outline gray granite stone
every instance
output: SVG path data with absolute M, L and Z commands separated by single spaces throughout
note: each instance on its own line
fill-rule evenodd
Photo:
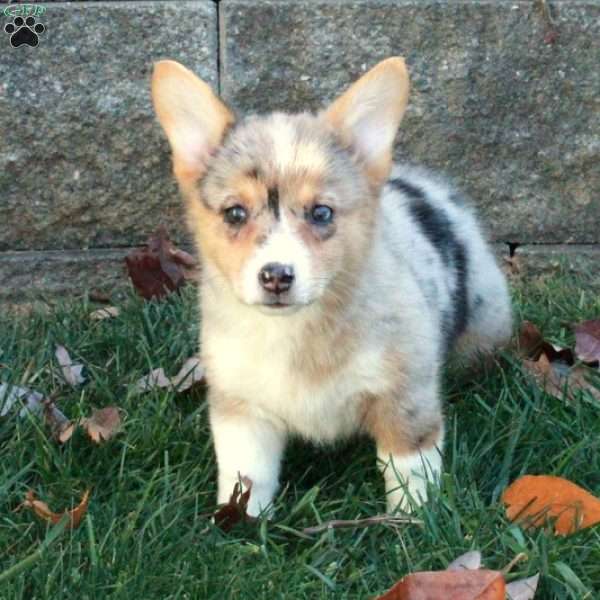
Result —
M 47 27 L 37 47 L 11 48 L 6 37 L 2 39 L 0 101 L 0 250 L 20 250 L 130 246 L 140 244 L 163 222 L 177 241 L 184 236 L 180 202 L 173 182 L 167 144 L 152 112 L 149 85 L 152 62 L 162 58 L 178 59 L 215 85 L 217 80 L 217 29 L 215 4 L 209 0 L 196 0 L 189 2 L 129 2 L 49 4 L 41 22 Z
M 92 251 L 76 251 L 14 252 L 0 253 L 0 305 L 11 304 L 20 304 L 37 300 L 52 300 L 66 296 L 70 297 L 92 291 L 113 296 L 129 287 L 129 280 L 125 269 L 124 258 L 130 250 L 96 250 Z
M 516 249 L 515 256 L 517 257 L 520 270 L 519 277 L 526 282 L 536 277 L 566 273 L 579 276 L 584 284 L 586 290 L 600 291 L 600 245 L 551 245 L 541 244 L 520 246 Z
M 81 296 L 90 292 L 110 296 L 114 302 L 131 286 L 124 264 L 124 258 L 132 249 L 107 249 L 105 250 L 74 251 L 9 252 L 0 253 L 0 305 L 5 312 L 9 306 L 23 306 L 36 301 L 53 302 L 61 298 Z M 520 245 L 516 251 L 520 271 L 510 276 L 513 282 L 527 284 L 542 278 L 560 273 L 571 273 L 581 276 L 586 288 L 591 291 L 600 290 L 600 245 Z M 498 243 L 493 246 L 499 262 L 507 268 L 505 261 L 510 255 L 507 244 Z
M 391 55 L 405 55 L 411 72 L 413 89 L 410 105 L 397 143 L 397 158 L 422 163 L 448 173 L 470 194 L 484 215 L 496 240 L 526 243 L 591 243 L 600 241 L 600 5 L 598 0 L 570 0 L 551 3 L 554 27 L 540 9 L 540 4 L 528 1 L 383 1 L 305 0 L 275 1 L 221 0 L 220 6 L 221 56 L 221 89 L 227 101 L 240 111 L 317 109 L 376 62 Z M 552 44 L 548 35 L 554 29 L 559 33 Z

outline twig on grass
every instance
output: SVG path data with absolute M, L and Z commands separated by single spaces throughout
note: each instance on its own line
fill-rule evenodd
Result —
M 408 516 L 398 516 L 383 514 L 367 518 L 351 520 L 333 520 L 325 522 L 321 524 L 303 529 L 302 533 L 309 535 L 316 534 L 330 529 L 353 528 L 359 528 L 382 524 L 394 525 L 409 524 L 423 525 L 424 521 Z

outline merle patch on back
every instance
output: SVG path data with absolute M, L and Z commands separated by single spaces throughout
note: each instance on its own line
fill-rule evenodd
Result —
M 393 187 L 402 192 L 408 196 L 414 199 L 425 199 L 425 195 L 422 189 L 412 184 L 401 178 L 394 178 L 389 180 L 389 182 Z
M 467 291 L 468 257 L 465 247 L 455 234 L 450 220 L 443 210 L 435 207 L 428 201 L 423 190 L 400 178 L 396 178 L 389 181 L 395 188 L 405 194 L 410 200 L 408 207 L 411 215 L 431 244 L 439 254 L 446 268 L 454 274 L 454 289 L 452 301 L 452 311 L 442 317 L 445 336 L 446 348 L 450 348 L 454 340 L 466 330 L 468 318 L 468 302 Z

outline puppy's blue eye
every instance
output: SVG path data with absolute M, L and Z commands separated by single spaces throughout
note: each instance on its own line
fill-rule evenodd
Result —
M 310 219 L 314 224 L 319 225 L 327 225 L 332 222 L 334 213 L 332 208 L 328 206 L 324 205 L 315 205 L 310 212 Z
M 228 224 L 232 225 L 239 226 L 243 224 L 247 221 L 248 214 L 246 209 L 240 205 L 236 205 L 229 208 L 224 211 L 224 219 Z

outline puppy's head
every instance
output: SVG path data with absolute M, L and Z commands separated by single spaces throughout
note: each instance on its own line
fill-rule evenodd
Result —
M 315 302 L 329 292 L 332 298 L 342 298 L 366 253 L 377 209 L 377 197 L 391 167 L 393 141 L 408 99 L 408 76 L 402 58 L 391 58 L 374 67 L 320 114 L 291 114 L 275 113 L 265 116 L 250 116 L 237 123 L 233 114 L 205 83 L 178 63 L 163 60 L 155 65 L 151 90 L 157 115 L 168 137 L 173 153 L 174 171 L 187 206 L 188 221 L 206 265 L 245 304 L 256 305 L 268 313 L 281 314 Z

